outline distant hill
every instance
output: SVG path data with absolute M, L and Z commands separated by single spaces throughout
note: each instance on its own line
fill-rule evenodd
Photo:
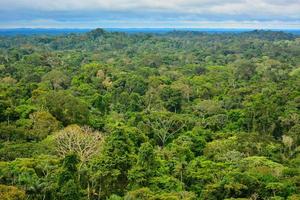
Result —
M 253 31 L 241 33 L 241 35 L 248 37 L 261 39 L 274 41 L 275 40 L 288 40 L 293 39 L 298 36 L 295 36 L 297 35 L 288 32 L 280 31 L 262 30 L 255 30 Z
M 193 32 L 197 33 L 201 32 L 210 33 L 236 33 L 253 32 L 262 32 L 257 30 L 249 29 L 226 29 L 222 28 L 218 29 L 204 28 L 105 28 L 106 31 L 113 32 L 139 33 L 158 33 L 162 34 L 172 32 Z M 42 35 L 40 34 L 47 35 L 59 35 L 73 33 L 79 34 L 88 32 L 92 30 L 93 29 L 69 29 L 41 28 L 16 28 L 12 29 L 0 29 L 0 35 Z M 300 35 L 300 29 L 298 30 L 281 30 L 277 29 L 279 30 L 270 30 L 272 31 L 288 33 L 298 35 Z M 263 32 L 267 32 L 269 31 L 265 31 Z

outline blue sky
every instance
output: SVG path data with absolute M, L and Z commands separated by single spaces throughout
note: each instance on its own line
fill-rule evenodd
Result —
M 300 29 L 300 0 L 138 0 L 35 0 L 0 0 L 0 28 L 15 28 L 20 27 L 43 28 L 93 28 L 97 27 L 112 28 L 159 28 L 163 27 L 172 28 L 274 28 Z

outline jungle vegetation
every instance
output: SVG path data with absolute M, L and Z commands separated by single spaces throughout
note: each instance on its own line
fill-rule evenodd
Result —
M 270 31 L 254 31 L 242 33 L 215 33 L 175 31 L 162 34 L 142 33 L 130 34 L 97 29 L 84 34 L 0 36 L 0 200 L 195 200 L 247 199 L 300 200 L 300 37 L 292 34 Z

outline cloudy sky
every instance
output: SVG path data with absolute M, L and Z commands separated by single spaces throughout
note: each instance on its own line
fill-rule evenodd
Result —
M 97 27 L 114 28 L 118 27 L 123 28 L 134 27 L 139 28 L 143 27 L 154 28 L 166 27 L 173 28 L 177 27 L 180 28 L 289 28 L 300 29 L 300 0 L 0 0 L 0 28 L 31 27 L 38 28 L 93 28 Z

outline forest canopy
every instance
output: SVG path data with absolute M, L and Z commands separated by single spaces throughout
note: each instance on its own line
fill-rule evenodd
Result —
M 203 199 L 207 200 L 236 199 L 279 199 L 298 200 L 300 196 L 300 37 L 289 33 L 272 31 L 255 31 L 239 33 L 212 33 L 185 31 L 174 31 L 162 34 L 109 32 L 102 29 L 97 29 L 81 34 L 0 36 L 0 199 L 7 200 L 84 200 L 123 200 L 186 200 Z

